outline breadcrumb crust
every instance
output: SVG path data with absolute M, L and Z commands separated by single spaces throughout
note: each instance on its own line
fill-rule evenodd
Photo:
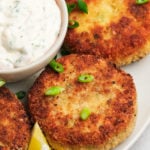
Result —
M 133 129 L 135 123 L 136 113 L 136 90 L 131 76 L 123 71 L 110 64 L 103 59 L 95 57 L 91 55 L 72 55 L 74 54 L 59 58 L 61 59 L 56 60 L 64 66 L 64 73 L 57 73 L 49 67 L 46 68 L 35 82 L 33 86 L 30 90 L 28 95 L 30 111 L 34 121 L 38 121 L 48 140 L 50 144 L 56 150 L 108 150 L 114 147 L 124 140 L 130 134 Z M 62 86 L 65 90 L 57 96 L 45 96 L 44 93 L 46 89 L 50 87 L 55 85 Z M 77 81 L 78 76 L 85 73 L 90 74 L 94 76 L 94 80 L 89 83 L 81 83 Z M 91 113 L 90 117 L 85 121 L 80 119 L 80 112 L 84 107 L 88 107 L 90 109 Z

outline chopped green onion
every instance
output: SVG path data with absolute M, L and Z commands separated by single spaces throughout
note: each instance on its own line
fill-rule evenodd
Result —
M 57 62 L 55 62 L 57 61 L 53 59 L 49 64 L 50 67 L 57 72 L 60 73 L 64 71 L 64 69 L 63 65 Z
M 69 51 L 63 48 L 61 50 L 61 54 L 62 56 L 69 55 L 71 53 Z
M 63 88 L 59 86 L 53 86 L 49 88 L 45 91 L 45 95 L 48 96 L 54 96 L 60 94 L 63 90 L 64 92 L 64 88 Z
M 67 4 L 68 13 L 70 14 L 76 7 L 76 4 Z
M 150 1 L 148 0 L 136 0 L 136 4 L 144 4 Z
M 26 92 L 24 91 L 20 91 L 16 93 L 16 95 L 18 99 L 22 99 L 26 96 Z
M 57 59 L 57 55 L 53 58 L 56 60 Z
M 78 77 L 78 81 L 81 82 L 85 83 L 90 82 L 94 80 L 94 76 L 92 75 L 86 74 L 82 74 Z
M 88 11 L 87 4 L 82 0 L 78 0 L 78 5 L 79 9 L 85 13 L 89 14 L 88 13 Z
M 71 29 L 76 28 L 80 25 L 79 24 L 77 21 L 73 20 L 69 20 L 69 23 L 68 28 L 73 28 Z
M 7 83 L 2 79 L 0 79 L 0 87 L 1 87 Z
M 88 109 L 90 108 L 83 108 L 80 113 L 80 118 L 83 120 L 87 120 L 91 113 L 92 112 Z

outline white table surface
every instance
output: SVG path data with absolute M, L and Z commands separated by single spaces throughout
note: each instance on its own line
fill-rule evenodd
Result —
M 140 137 L 129 150 L 150 150 L 150 124 L 145 130 Z

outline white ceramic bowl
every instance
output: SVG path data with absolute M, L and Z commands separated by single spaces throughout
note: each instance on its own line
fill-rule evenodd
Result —
M 66 5 L 65 0 L 56 0 L 57 3 L 60 9 L 61 13 L 61 27 L 60 32 L 55 42 L 49 49 L 44 56 L 43 56 L 36 61 L 27 66 L 25 66 L 13 69 L 1 71 L 0 69 L 0 78 L 4 79 L 7 82 L 13 82 L 21 80 L 30 76 L 37 72 L 46 66 L 53 58 L 58 52 L 59 51 L 65 37 L 67 29 L 68 23 L 68 14 Z

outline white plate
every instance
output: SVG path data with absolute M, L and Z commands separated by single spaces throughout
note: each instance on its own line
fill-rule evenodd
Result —
M 132 75 L 137 89 L 138 99 L 138 111 L 136 127 L 135 127 L 134 131 L 131 136 L 116 148 L 115 150 L 128 150 L 139 137 L 150 122 L 150 101 L 149 103 L 150 97 L 150 92 L 149 88 L 150 82 L 150 56 L 148 56 L 143 59 L 139 61 L 127 66 L 123 68 L 125 70 Z M 22 90 L 27 91 L 32 85 L 37 75 L 35 75 L 25 80 L 15 83 L 8 84 L 8 87 L 15 92 Z

